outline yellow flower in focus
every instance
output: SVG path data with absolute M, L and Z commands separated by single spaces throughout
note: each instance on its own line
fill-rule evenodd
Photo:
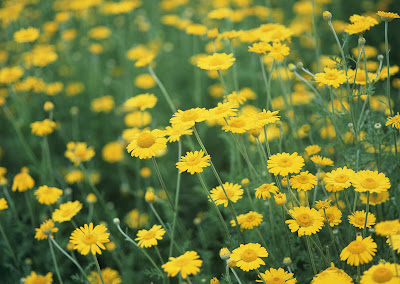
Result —
M 393 129 L 394 128 L 399 129 L 400 127 L 400 115 L 398 112 L 395 116 L 391 117 L 389 116 L 386 121 L 385 126 L 391 125 Z
M 154 157 L 158 151 L 162 150 L 166 148 L 167 139 L 164 137 L 165 133 L 160 130 L 156 129 L 151 131 L 146 130 L 136 134 L 135 135 L 130 143 L 126 148 L 128 152 L 133 157 L 139 157 L 139 159 L 148 159 Z
M 58 228 L 54 227 L 54 223 L 53 220 L 49 219 L 41 224 L 40 227 L 35 229 L 36 230 L 35 239 L 40 240 L 47 239 L 49 234 L 53 237 L 54 237 L 53 234 L 54 233 L 58 232 Z
M 255 189 L 256 192 L 255 193 L 256 198 L 266 200 L 266 198 L 270 199 L 271 197 L 271 193 L 273 194 L 277 194 L 279 190 L 278 187 L 275 186 L 275 183 L 269 183 L 271 184 L 265 183 L 267 184 L 264 184 Z
M 317 183 L 317 177 L 307 171 L 305 171 L 296 176 L 292 176 L 290 179 L 290 184 L 293 189 L 297 189 L 299 191 L 303 190 L 304 191 L 308 191 L 314 188 Z
M 201 122 L 205 120 L 208 115 L 208 111 L 204 108 L 194 108 L 183 111 L 179 110 L 173 114 L 173 116 L 170 120 L 170 122 L 174 128 L 175 124 L 176 126 L 180 125 L 189 128 L 195 125 L 196 122 Z
M 353 279 L 346 273 L 342 270 L 335 267 L 333 263 L 331 263 L 331 267 L 328 268 L 318 274 L 312 279 L 311 284 L 331 284 L 335 283 L 339 284 L 353 284 Z
M 279 193 L 275 195 L 274 194 L 274 199 L 277 205 L 285 205 L 286 201 L 287 201 L 286 194 L 284 193 Z
M 178 257 L 169 257 L 169 261 L 161 266 L 165 272 L 167 272 L 168 277 L 175 277 L 179 273 L 184 280 L 190 275 L 195 275 L 200 272 L 200 268 L 203 262 L 198 254 L 194 251 L 188 251 Z
M 111 96 L 104 96 L 92 100 L 91 103 L 91 110 L 95 112 L 101 112 L 108 113 L 113 109 L 115 104 L 114 102 L 114 98 Z
M 343 249 L 340 255 L 340 259 L 343 261 L 347 260 L 347 264 L 354 266 L 358 266 L 361 264 L 369 263 L 373 258 L 377 250 L 377 245 L 370 236 L 363 239 L 362 236 L 357 236 L 355 241 L 351 242 L 348 246 Z
M 219 53 L 214 53 L 213 55 L 200 58 L 199 59 L 197 63 L 198 67 L 204 70 L 225 70 L 231 67 L 236 59 L 236 58 L 233 57 L 233 54 Z
M 32 129 L 32 134 L 34 134 L 38 136 L 45 136 L 52 133 L 55 127 L 56 127 L 56 123 L 55 122 L 48 119 L 46 119 L 42 121 L 37 121 L 30 124 L 30 125 Z
M 312 162 L 313 162 L 317 165 L 321 167 L 326 166 L 333 166 L 333 161 L 331 159 L 324 157 L 323 157 L 319 155 L 315 155 L 310 158 Z
M 112 269 L 108 267 L 106 268 L 101 270 L 101 273 L 105 284 L 118 284 L 122 283 L 121 280 L 120 276 L 117 270 Z M 100 277 L 97 271 L 91 271 L 90 275 L 88 276 L 88 280 L 89 280 L 91 284 L 102 284 Z
M 40 186 L 35 192 L 35 195 L 39 202 L 39 203 L 48 205 L 53 204 L 56 202 L 63 193 L 64 192 L 60 189 L 55 187 L 49 187 L 46 185 L 42 185 L 44 186 Z
M 20 170 L 22 171 L 16 175 L 13 180 L 12 191 L 16 191 L 23 192 L 28 190 L 29 189 L 33 188 L 35 182 L 31 176 L 30 177 L 28 168 L 24 167 Z
M 94 157 L 95 153 L 93 147 L 87 147 L 87 144 L 84 142 L 69 142 L 67 145 L 67 150 L 65 153 L 65 157 L 66 157 L 77 166 L 78 166 L 80 162 L 88 161 L 92 159 Z
M 187 151 L 186 156 L 181 157 L 181 161 L 177 163 L 176 162 L 176 167 L 179 169 L 181 173 L 185 171 L 189 172 L 191 174 L 203 172 L 203 168 L 210 166 L 209 159 L 212 158 L 208 155 L 204 156 L 204 152 L 205 151 L 201 150 L 199 151 L 192 152 L 188 152 Z
M 362 229 L 363 229 L 365 224 L 366 213 L 363 209 L 362 211 L 356 211 L 351 215 L 348 216 L 349 223 L 355 227 Z M 371 228 L 375 223 L 376 220 L 375 215 L 370 212 L 369 211 L 367 218 L 367 222 L 366 226 L 367 228 Z
M 351 180 L 352 176 L 356 173 L 351 169 L 348 169 L 346 166 L 342 168 L 337 168 L 337 169 L 330 172 L 326 173 L 323 179 L 325 184 L 325 187 L 328 192 L 336 192 L 341 191 L 350 187 L 351 185 Z
M 300 206 L 302 207 L 296 207 L 289 210 L 290 214 L 296 219 L 292 220 L 288 220 L 284 223 L 288 224 L 289 228 L 292 232 L 298 232 L 298 236 L 300 237 L 304 235 L 311 235 L 316 233 L 322 229 L 323 225 L 323 219 L 321 215 L 318 211 L 313 208 L 306 207 Z
M 239 214 L 241 215 L 237 216 L 237 220 L 241 230 L 246 229 L 253 229 L 253 228 L 258 226 L 262 223 L 263 219 L 263 216 L 257 212 L 249 211 L 249 212 L 245 214 Z M 231 220 L 231 226 L 235 227 L 237 225 L 236 224 L 235 220 Z
M 234 203 L 235 203 L 240 199 L 241 199 L 244 192 L 244 191 L 239 184 L 235 184 L 227 182 L 226 181 L 223 185 L 223 189 L 220 185 L 210 191 L 211 195 L 211 197 L 214 201 L 216 205 L 224 205 L 224 207 L 227 207 L 229 203 L 228 200 Z
M 23 281 L 24 284 L 39 284 L 37 283 L 44 284 L 52 284 L 53 282 L 52 273 L 50 272 L 43 276 L 44 275 L 39 275 L 37 274 L 33 271 L 31 271 L 30 275 L 27 276 Z
M 266 54 L 267 51 L 269 51 L 270 45 L 266 42 L 256 42 L 258 43 L 253 43 L 253 45 L 251 46 L 249 46 L 248 51 L 251 52 L 259 54 Z
M 98 254 L 102 254 L 101 250 L 106 250 L 104 244 L 109 242 L 109 233 L 107 233 L 107 228 L 103 225 L 98 225 L 95 227 L 93 227 L 93 222 L 88 225 L 86 224 L 83 226 L 74 230 L 71 235 L 70 238 L 71 243 L 74 244 L 74 249 L 79 251 L 83 255 L 87 255 L 90 251 L 94 255 Z
M 304 165 L 304 159 L 295 152 L 293 154 L 283 153 L 279 153 L 271 156 L 268 160 L 268 165 L 267 167 L 270 173 L 272 173 L 276 176 L 277 175 L 286 176 L 290 173 L 299 173 L 301 169 Z
M 289 273 L 284 270 L 284 269 L 280 268 L 276 269 L 272 268 L 270 270 L 266 270 L 265 273 L 260 273 L 261 276 L 263 280 L 256 280 L 256 282 L 263 282 L 263 281 L 268 284 L 269 283 L 278 284 L 293 284 L 297 283 L 297 282 L 296 278 L 292 277 L 295 275 L 293 273 Z
M 102 156 L 105 161 L 109 163 L 114 163 L 122 160 L 124 156 L 124 144 L 119 141 L 114 141 L 116 142 L 111 142 L 105 145 L 102 150 Z
M 158 244 L 158 240 L 162 240 L 163 235 L 167 232 L 161 227 L 163 226 L 160 225 L 153 225 L 153 227 L 149 230 L 139 230 L 137 234 L 137 238 L 135 238 L 135 241 L 139 241 L 138 246 L 147 248 L 150 247 L 154 246 Z
M 38 29 L 33 27 L 30 27 L 26 29 L 21 29 L 14 33 L 14 40 L 18 43 L 32 42 L 36 40 L 39 36 L 39 31 Z
M 260 257 L 268 257 L 268 253 L 266 249 L 257 243 L 249 243 L 244 245 L 241 243 L 240 247 L 233 250 L 230 258 L 236 261 L 236 266 L 240 268 L 244 271 L 248 271 L 253 270 L 258 268 L 262 265 L 265 265 L 265 262 Z
M 325 223 L 329 222 L 329 225 L 332 227 L 336 226 L 334 225 L 338 225 L 342 222 L 341 218 L 342 216 L 342 212 L 335 206 L 333 206 L 325 209 L 320 209 L 319 211 L 324 220 L 324 224 Z M 326 217 L 325 215 L 326 213 Z
M 319 82 L 319 86 L 328 85 L 328 86 L 332 86 L 335 88 L 337 88 L 342 84 L 347 81 L 347 78 L 343 70 L 340 70 L 328 68 L 324 68 L 324 73 L 316 73 L 314 79 L 318 84 Z
M 52 215 L 52 219 L 57 222 L 61 222 L 70 221 L 75 215 L 79 213 L 83 206 L 79 201 L 75 201 L 73 202 L 69 201 L 69 202 L 64 203 L 59 206 L 59 209 L 55 209 Z
M 384 173 L 378 173 L 377 171 L 363 170 L 353 175 L 351 181 L 355 191 L 359 192 L 380 193 L 388 190 L 391 186 L 390 181 Z

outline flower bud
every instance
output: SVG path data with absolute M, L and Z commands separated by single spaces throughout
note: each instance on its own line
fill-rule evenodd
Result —
M 277 205 L 283 205 L 285 204 L 287 200 L 286 195 L 285 193 L 279 193 L 274 195 L 274 199 Z
M 383 61 L 384 57 L 382 54 L 379 54 L 377 57 L 377 58 L 379 61 Z
M 54 109 L 54 104 L 52 102 L 48 101 L 47 100 L 44 104 L 44 109 L 46 112 L 50 112 L 51 111 Z
M 113 221 L 115 225 L 119 225 L 120 223 L 120 219 L 118 218 L 114 218 Z
M 249 186 L 250 182 L 251 181 L 247 178 L 243 178 L 245 179 L 242 179 L 241 184 L 244 188 L 245 187 Z
M 332 14 L 328 11 L 324 11 L 323 14 L 323 19 L 326 21 L 331 21 L 332 17 Z
M 231 253 L 228 248 L 224 247 L 222 249 L 221 247 L 219 254 L 220 258 L 224 260 L 228 260 L 230 256 Z

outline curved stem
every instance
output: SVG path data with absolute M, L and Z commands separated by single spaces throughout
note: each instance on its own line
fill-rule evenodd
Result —
M 159 168 L 156 160 L 155 157 L 152 157 L 153 164 L 156 170 L 157 175 L 159 179 L 161 185 L 166 195 L 169 202 L 171 208 L 174 213 L 175 211 L 175 209 L 171 199 L 168 193 L 165 183 L 163 179 Z
M 63 283 L 58 267 L 57 261 L 55 256 L 54 251 L 51 240 L 49 239 L 51 238 L 48 238 L 49 246 L 50 246 L 50 250 L 52 257 L 56 273 L 58 279 L 60 283 L 60 284 L 64 284 Z
M 174 113 L 176 112 L 176 109 L 169 95 L 164 86 L 155 73 L 153 69 L 149 66 L 148 65 L 148 69 L 150 73 L 155 80 L 157 84 L 161 90 L 162 93 L 167 101 L 168 104 L 173 114 Z
M 92 254 L 94 261 L 96 265 L 96 268 L 100 278 L 102 284 L 105 284 L 101 271 L 99 263 L 95 254 Z

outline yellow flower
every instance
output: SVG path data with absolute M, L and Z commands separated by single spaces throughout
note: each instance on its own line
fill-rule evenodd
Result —
M 284 269 L 280 268 L 276 269 L 272 268 L 270 270 L 266 270 L 265 273 L 260 273 L 260 274 L 263 280 L 258 280 L 255 281 L 258 282 L 263 282 L 263 281 L 267 283 L 280 284 L 294 284 L 297 282 L 296 278 L 292 277 L 295 275 L 293 273 L 289 273 L 284 270 Z
M 38 188 L 35 192 L 35 194 L 39 202 L 39 203 L 48 205 L 53 204 L 56 202 L 63 193 L 64 192 L 60 189 L 55 187 L 48 187 L 47 185 L 43 185 Z
M 388 237 L 386 243 L 388 243 L 391 248 L 392 249 L 398 253 L 400 253 L 400 229 L 398 226 L 395 231 L 394 229 L 393 235 L 392 233 L 390 236 L 386 236 Z
M 233 250 L 230 258 L 236 261 L 236 266 L 240 268 L 244 271 L 248 271 L 253 270 L 258 268 L 262 265 L 265 265 L 265 262 L 260 257 L 268 257 L 268 253 L 266 249 L 257 243 L 249 243 L 244 245 L 241 243 L 240 247 Z
M 347 78 L 343 70 L 332 69 L 328 68 L 324 68 L 324 73 L 319 73 L 315 74 L 314 80 L 321 86 L 325 85 L 332 86 L 335 88 L 337 88 L 342 84 L 347 81 Z
M 138 213 L 140 212 L 136 209 L 134 209 L 129 212 L 126 215 L 124 220 L 128 226 L 128 227 L 133 229 L 141 227 L 146 225 L 148 222 L 149 217 L 148 216 L 146 213 Z
M 374 230 L 376 234 L 381 236 L 385 236 L 385 237 L 396 233 L 400 228 L 400 223 L 398 219 L 394 219 L 396 220 L 384 221 L 380 222 L 375 225 Z
M 24 72 L 24 71 L 21 67 L 17 66 L 12 66 L 14 67 L 7 67 L 0 69 L 0 83 L 4 84 L 8 84 L 16 82 L 19 78 L 23 76 Z
M 324 179 L 325 187 L 328 192 L 333 192 L 342 191 L 342 190 L 350 187 L 351 185 L 351 179 L 354 174 L 355 174 L 353 170 L 349 169 L 345 166 L 345 167 L 334 170 L 325 174 Z
M 288 220 L 284 223 L 287 223 L 291 232 L 298 232 L 298 236 L 300 237 L 304 235 L 309 235 L 317 233 L 323 226 L 323 219 L 321 215 L 318 211 L 313 208 L 306 207 L 300 206 L 302 207 L 295 207 L 294 209 L 290 209 L 289 211 L 294 220 Z
M 196 122 L 201 122 L 205 120 L 208 115 L 208 111 L 204 108 L 194 108 L 183 111 L 179 110 L 173 114 L 173 116 L 170 120 L 170 122 L 174 128 L 175 125 L 180 125 L 189 128 L 195 125 Z
M 290 178 L 290 183 L 291 187 L 298 190 L 299 191 L 303 190 L 306 191 L 313 189 L 317 183 L 317 179 L 315 175 L 312 174 L 307 171 L 303 172 L 302 172 L 298 175 Z
M 335 206 L 324 209 L 320 209 L 319 211 L 324 220 L 324 224 L 325 223 L 329 222 L 329 225 L 332 227 L 341 223 L 342 222 L 341 218 L 342 216 L 342 212 Z M 326 213 L 326 217 L 325 215 Z
M 260 225 L 263 219 L 263 216 L 257 212 L 249 211 L 249 212 L 245 214 L 239 214 L 241 215 L 237 216 L 237 220 L 241 230 L 246 229 L 252 229 Z M 231 224 L 234 228 L 236 226 L 236 222 L 235 220 L 231 220 Z
M 38 29 L 33 27 L 30 27 L 26 29 L 21 29 L 14 33 L 14 40 L 19 43 L 32 42 L 36 40 L 39 36 L 39 31 Z
M 114 102 L 114 98 L 111 96 L 104 96 L 92 100 L 91 103 L 91 107 L 92 111 L 100 113 L 99 112 L 109 113 L 112 109 L 113 109 L 115 104 Z
M 24 284 L 39 284 L 37 283 L 44 284 L 52 284 L 53 282 L 52 273 L 50 272 L 43 276 L 44 275 L 39 275 L 37 274 L 33 271 L 31 271 L 31 274 L 26 277 L 23 281 Z
M 103 39 L 108 38 L 111 34 L 111 30 L 108 28 L 104 26 L 100 26 L 90 29 L 88 34 L 91 38 L 99 40 L 99 39 Z
M 158 101 L 157 97 L 153 94 L 145 93 L 147 94 L 140 94 L 127 100 L 124 104 L 123 106 L 125 111 L 130 111 L 136 109 L 138 109 L 142 111 L 146 109 L 150 109 L 154 107 Z
M 170 257 L 168 262 L 162 265 L 163 270 L 167 273 L 168 277 L 175 277 L 179 272 L 183 279 L 185 279 L 190 275 L 196 275 L 200 270 L 200 268 L 203 262 L 198 254 L 194 251 L 188 251 L 183 254 L 177 257 Z
M 97 198 L 95 194 L 91 193 L 89 193 L 86 198 L 86 201 L 91 204 L 93 204 L 97 202 Z
M 331 206 L 330 205 L 331 200 L 325 199 L 326 200 L 322 200 L 316 201 L 316 205 L 315 206 L 318 210 L 323 209 L 327 209 Z
M 331 267 L 328 268 L 318 274 L 312 279 L 311 284 L 331 284 L 335 283 L 339 284 L 353 284 L 353 279 L 346 273 L 342 270 L 335 267 L 333 263 L 331 263 Z
M 278 111 L 274 111 L 272 112 L 268 110 L 267 112 L 265 109 L 263 111 L 256 114 L 252 115 L 250 119 L 252 124 L 255 124 L 251 127 L 254 128 L 260 128 L 266 126 L 264 125 L 272 124 L 280 120 L 280 116 L 275 116 L 280 112 Z
M 0 198 L 0 211 L 4 210 L 8 208 L 8 205 L 6 200 L 3 196 L 3 198 Z
M 146 159 L 154 157 L 158 151 L 165 149 L 167 146 L 167 139 L 164 137 L 165 133 L 160 130 L 156 129 L 151 131 L 145 130 L 139 133 L 135 134 L 130 144 L 126 147 L 127 151 L 131 154 L 132 157 L 139 157 L 139 159 Z
M 137 76 L 134 81 L 136 87 L 143 89 L 149 89 L 153 88 L 156 84 L 156 82 L 152 75 L 148 74 L 141 74 Z
M 380 11 L 379 12 L 378 10 L 377 15 L 380 16 L 383 21 L 385 21 L 389 22 L 393 20 L 393 19 L 397 19 L 400 18 L 400 16 L 396 13 Z
M 255 193 L 256 198 L 266 200 L 266 198 L 270 199 L 271 197 L 271 193 L 275 194 L 279 191 L 278 187 L 275 186 L 275 183 L 269 183 L 271 184 L 265 183 L 267 184 L 264 184 L 255 189 L 256 192 Z
M 153 227 L 149 230 L 139 230 L 137 234 L 137 239 L 136 237 L 135 241 L 139 241 L 138 246 L 147 248 L 158 244 L 157 240 L 162 240 L 163 235 L 167 232 L 161 227 L 163 226 L 160 225 L 153 225 Z
M 393 129 L 394 128 L 399 129 L 400 127 L 400 115 L 398 112 L 395 116 L 391 117 L 389 116 L 386 121 L 385 126 L 391 125 Z
M 32 133 L 38 136 L 45 136 L 53 132 L 53 130 L 56 126 L 56 124 L 55 122 L 48 119 L 46 119 L 44 120 L 31 123 Z
M 284 59 L 285 56 L 289 55 L 290 48 L 285 44 L 281 44 L 280 42 L 274 42 L 272 46 L 270 44 L 267 48 L 267 52 L 268 50 L 269 52 L 268 56 L 270 56 L 279 61 Z
M 197 66 L 202 69 L 207 70 L 225 70 L 231 67 L 236 59 L 234 57 L 233 59 L 233 54 L 219 53 L 214 53 L 213 55 L 200 58 L 199 59 L 197 63 Z
M 266 54 L 267 51 L 269 51 L 270 45 L 266 42 L 256 42 L 258 43 L 253 43 L 253 45 L 251 46 L 249 46 L 248 51 L 251 52 L 259 54 Z
M 65 157 L 66 157 L 77 166 L 78 166 L 80 162 L 87 161 L 91 160 L 95 154 L 93 147 L 88 148 L 86 143 L 84 142 L 69 142 L 67 145 L 67 150 L 65 153 Z
M 124 121 L 127 127 L 137 127 L 142 128 L 150 124 L 152 120 L 152 117 L 150 113 L 146 111 L 134 111 L 125 115 Z
M 352 16 L 351 15 L 350 20 L 352 24 L 350 24 L 345 28 L 345 32 L 351 35 L 352 34 L 360 34 L 367 30 L 370 30 L 370 28 L 378 24 L 377 20 L 371 17 L 367 16 L 363 16 L 357 15 L 356 14 Z
M 293 154 L 283 153 L 279 153 L 271 156 L 268 160 L 268 164 L 267 168 L 269 169 L 269 172 L 274 174 L 275 175 L 287 176 L 290 173 L 299 173 L 301 169 L 304 165 L 304 159 L 295 152 Z
M 73 202 L 69 201 L 59 206 L 59 209 L 55 209 L 55 210 L 52 215 L 53 220 L 57 222 L 62 222 L 69 221 L 81 210 L 83 206 L 82 205 L 79 201 L 75 201 Z
M 240 199 L 241 199 L 244 192 L 244 191 L 239 184 L 235 184 L 227 182 L 226 181 L 223 185 L 223 189 L 220 185 L 210 191 L 211 195 L 211 197 L 214 201 L 216 205 L 220 205 L 223 204 L 225 208 L 229 205 L 228 198 L 231 202 L 235 203 Z
M 53 237 L 53 233 L 58 232 L 58 228 L 54 227 L 54 223 L 53 220 L 49 219 L 41 224 L 40 227 L 35 229 L 36 231 L 35 239 L 40 240 L 47 239 L 49 234 Z
M 78 170 L 72 170 L 65 175 L 65 179 L 68 184 L 72 184 L 83 181 L 84 177 L 84 175 L 82 171 Z
M 252 127 L 252 126 L 251 122 L 247 116 L 242 115 L 237 117 L 232 117 L 228 120 L 226 121 L 226 125 L 225 125 L 221 128 L 226 132 L 238 133 L 239 134 L 244 133 Z
M 182 135 L 192 135 L 193 131 L 193 129 L 189 129 L 183 125 L 176 125 L 172 126 L 167 126 L 165 130 L 165 135 L 168 136 L 168 142 L 174 142 L 179 141 Z
M 22 171 L 16 175 L 13 180 L 12 191 L 16 191 L 23 192 L 34 187 L 35 182 L 31 176 L 30 177 L 28 168 L 24 167 L 20 170 Z
M 7 169 L 4 167 L 0 167 L 0 185 L 3 185 L 7 184 L 7 180 L 4 175 L 7 173 Z M 1 158 L 1 153 L 0 156 Z
M 279 194 L 274 195 L 274 199 L 277 205 L 283 205 L 285 204 L 287 200 L 286 195 L 285 193 L 277 193 Z
M 386 191 L 391 187 L 390 182 L 388 178 L 383 173 L 379 173 L 376 171 L 364 170 L 358 172 L 354 174 L 351 180 L 355 191 L 360 192 L 380 193 Z
M 366 213 L 363 209 L 362 211 L 355 211 L 352 215 L 348 216 L 349 223 L 358 228 L 363 229 L 365 224 L 365 221 Z M 366 226 L 367 228 L 371 228 L 375 223 L 376 219 L 374 215 L 370 212 L 369 211 L 367 218 L 367 222 Z
M 152 173 L 150 168 L 146 167 L 144 167 L 140 169 L 140 173 L 139 171 L 141 177 L 146 178 L 150 177 Z
M 105 243 L 109 242 L 109 233 L 106 232 L 107 228 L 103 225 L 98 225 L 95 227 L 93 227 L 93 222 L 88 225 L 86 224 L 82 227 L 75 229 L 72 233 L 70 237 L 70 242 L 74 245 L 74 249 L 79 251 L 83 255 L 87 255 L 90 251 L 94 256 L 96 253 L 101 254 L 101 249 L 105 250 L 104 242 Z
M 186 156 L 181 157 L 181 161 L 177 163 L 176 162 L 176 167 L 182 172 L 186 171 L 193 175 L 194 173 L 198 173 L 203 172 L 203 168 L 210 166 L 209 159 L 212 158 L 208 155 L 204 156 L 204 152 L 205 151 L 201 150 L 199 151 L 192 152 L 188 152 L 187 151 Z
M 361 264 L 369 263 L 373 258 L 377 250 L 377 246 L 371 237 L 367 237 L 363 239 L 362 236 L 357 236 L 355 241 L 351 242 L 348 246 L 343 249 L 340 255 L 340 259 L 343 261 L 347 260 L 347 264 L 354 266 L 358 266 Z
M 121 279 L 119 274 L 118 271 L 108 267 L 106 268 L 101 270 L 101 273 L 105 284 L 119 284 L 121 283 Z M 102 283 L 99 275 L 97 271 L 91 271 L 90 275 L 88 276 L 88 280 L 89 280 L 91 284 L 100 284 Z
M 321 147 L 318 145 L 310 145 L 306 147 L 305 150 L 306 151 L 308 156 L 311 156 L 317 154 L 321 151 Z
M 237 106 L 235 103 L 231 102 L 227 101 L 229 102 L 222 103 L 218 103 L 217 107 L 210 109 L 207 118 L 207 120 L 215 120 L 222 119 L 234 116 L 236 116 L 237 110 L 238 112 Z
M 116 142 L 111 142 L 105 145 L 102 150 L 102 155 L 103 159 L 109 163 L 114 163 L 122 160 L 124 156 L 124 144 L 119 141 L 114 141 Z

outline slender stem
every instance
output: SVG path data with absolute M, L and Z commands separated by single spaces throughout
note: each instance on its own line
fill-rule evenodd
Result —
M 314 189 L 313 201 L 312 204 L 315 204 L 316 199 L 317 195 L 317 191 L 318 187 L 319 179 L 321 169 L 322 168 L 318 167 L 317 176 L 317 182 Z
M 43 139 L 43 147 L 45 152 L 47 167 L 49 177 L 48 175 L 48 177 L 51 182 L 54 183 L 55 179 L 54 178 L 53 169 L 51 159 L 51 154 L 50 150 L 47 136 L 46 135 Z
M 94 261 L 96 265 L 97 271 L 98 273 L 102 284 L 105 284 L 101 271 L 99 263 L 97 259 L 96 254 L 92 254 Z
M 366 212 L 364 225 L 363 232 L 363 238 L 365 238 L 366 234 L 367 222 L 369 211 L 370 196 L 370 192 L 368 190 L 367 195 Z
M 242 283 L 237 274 L 234 270 L 235 269 L 231 268 L 230 269 L 234 275 L 239 284 L 243 284 Z
M 161 254 L 156 244 L 154 247 L 158 256 L 159 260 L 160 260 L 161 264 L 164 264 L 164 262 L 162 258 Z
M 164 86 L 155 73 L 153 69 L 149 66 L 148 65 L 148 70 L 155 80 L 166 100 L 173 114 L 174 113 L 176 112 L 176 109 L 169 95 Z
M 309 238 L 310 238 L 309 236 L 305 236 L 306 238 L 306 243 L 308 251 L 312 266 L 314 274 L 317 274 L 317 270 L 315 265 L 314 258 L 312 252 Z
M 255 227 L 256 231 L 257 232 L 264 247 L 268 250 L 269 250 L 269 249 L 265 240 L 260 231 L 258 227 Z
M 87 223 L 90 223 L 92 220 L 93 213 L 94 209 L 94 205 L 95 204 L 91 203 L 89 205 L 89 211 L 87 221 Z
M 237 61 L 234 65 L 233 63 L 233 71 L 234 83 L 235 91 L 238 92 L 239 92 L 238 76 L 237 67 Z M 230 39 L 229 41 L 231 53 L 233 54 L 233 57 L 235 57 L 235 54 L 234 49 L 232 43 L 232 42 Z
M 225 98 L 226 100 L 229 93 L 226 86 L 225 82 L 223 78 L 222 71 L 220 70 L 218 70 L 219 79 L 220 79 L 223 90 L 224 92 Z
M 260 279 L 261 281 L 262 279 L 263 284 L 267 284 L 265 280 L 262 276 L 258 268 L 257 267 L 256 271 Z
M 16 209 L 15 205 L 12 198 L 11 197 L 8 191 L 6 186 L 4 184 L 3 189 L 4 194 L 6 197 L 7 201 L 10 205 L 10 207 L 14 214 L 17 221 L 20 222 L 22 221 L 19 218 L 18 213 Z
M 159 168 L 156 160 L 155 157 L 152 157 L 153 164 L 156 170 L 157 175 L 159 179 L 161 185 L 166 195 L 172 210 L 175 212 L 175 209 L 171 199 L 168 193 L 165 183 L 163 179 Z
M 203 188 L 206 193 L 206 194 L 212 203 L 217 213 L 221 223 L 223 227 L 230 242 L 232 243 L 231 234 L 230 236 L 229 230 L 221 213 L 213 198 L 208 190 L 204 180 L 201 174 L 202 173 L 198 173 L 198 176 Z
M 49 237 L 48 240 L 49 244 L 52 257 L 56 273 L 58 279 L 60 284 L 62 284 L 63 283 L 58 267 L 57 261 L 55 256 L 54 251 L 51 240 L 50 239 Z
M 116 225 L 121 234 L 125 237 L 125 240 L 131 243 L 142 252 L 151 263 L 158 272 L 163 279 L 166 277 L 154 261 L 146 251 L 137 245 L 137 243 L 133 240 L 126 234 L 123 232 L 119 224 Z
M 18 262 L 14 252 L 11 245 L 10 244 L 7 235 L 6 235 L 2 225 L 0 221 L 0 231 L 7 247 L 7 248 L 9 251 L 18 270 L 20 270 L 20 266 L 19 262 Z
M 48 235 L 48 237 L 53 244 L 54 244 L 56 248 L 62 252 L 69 260 L 75 264 L 83 276 L 85 280 L 86 278 L 87 280 L 87 276 L 86 274 L 82 268 L 77 261 L 73 258 L 66 252 L 61 248 L 53 238 L 51 235 Z
M 24 199 L 25 197 L 26 204 L 28 208 L 29 213 L 31 218 L 31 220 L 33 227 L 36 227 L 35 222 L 32 206 L 30 200 L 31 199 L 27 196 L 29 193 L 30 192 L 25 192 L 24 195 Z
M 309 0 L 311 1 L 312 9 L 312 24 L 314 39 L 315 43 L 316 61 L 317 65 L 316 70 L 318 71 L 320 67 L 320 54 L 318 38 L 316 20 L 315 13 L 315 9 L 314 0 Z
M 266 107 L 268 109 L 272 109 L 270 110 L 274 111 L 273 104 L 272 106 L 271 99 L 270 86 L 269 81 L 267 78 L 267 77 L 264 64 L 260 55 L 259 58 L 259 59 L 261 67 L 263 80 L 265 85 L 267 94 Z M 271 78 L 270 79 L 271 81 Z M 270 107 L 272 108 L 269 108 Z
M 230 268 L 227 262 L 226 267 L 226 275 L 228 279 L 229 284 L 233 284 L 232 283 L 230 276 L 229 269 Z

